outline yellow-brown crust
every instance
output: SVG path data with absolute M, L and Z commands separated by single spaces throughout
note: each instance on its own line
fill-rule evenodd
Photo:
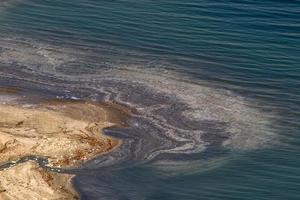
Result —
M 127 126 L 126 122 L 129 116 L 132 112 L 129 108 L 114 104 L 103 104 L 95 102 L 86 101 L 64 100 L 51 100 L 29 107 L 16 104 L 0 104 L 0 163 L 5 163 L 11 161 L 16 161 L 23 157 L 30 156 L 43 157 L 48 158 L 49 166 L 57 168 L 71 168 L 76 167 L 83 162 L 90 159 L 113 150 L 121 144 L 121 140 L 107 136 L 103 134 L 103 129 L 110 127 L 122 127 Z M 22 199 L 24 194 L 31 199 L 79 199 L 79 196 L 73 188 L 71 182 L 71 175 L 52 172 L 38 166 L 34 161 L 29 161 L 0 171 L 0 199 Z M 15 94 L 20 90 L 7 89 L 0 88 L 0 93 Z

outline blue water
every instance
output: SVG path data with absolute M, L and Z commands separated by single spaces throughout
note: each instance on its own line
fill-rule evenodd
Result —
M 27 82 L 31 80 L 59 84 L 63 82 L 66 88 L 103 88 L 114 96 L 125 93 L 130 94 L 126 102 L 145 108 L 152 103 L 157 101 L 157 105 L 166 102 L 174 107 L 151 113 L 155 119 L 163 119 L 175 129 L 194 130 L 203 130 L 204 126 L 180 120 L 177 113 L 184 105 L 161 93 L 150 92 L 146 94 L 136 85 L 124 81 L 119 83 L 103 80 L 103 70 L 113 70 L 112 78 L 135 79 L 147 84 L 154 80 L 167 76 L 167 80 L 177 80 L 176 84 L 172 82 L 169 91 L 173 90 L 175 97 L 179 93 L 198 100 L 202 90 L 193 87 L 199 84 L 221 92 L 221 97 L 216 106 L 228 98 L 245 98 L 247 103 L 237 103 L 241 109 L 241 119 L 249 113 L 249 124 L 241 129 L 246 138 L 237 141 L 240 148 L 226 149 L 214 148 L 215 143 L 211 142 L 213 151 L 202 154 L 182 152 L 176 159 L 169 155 L 158 155 L 156 159 L 146 159 L 151 152 L 164 146 L 152 138 L 147 140 L 150 147 L 144 148 L 131 147 L 141 153 L 133 153 L 126 161 L 104 167 L 97 165 L 90 170 L 83 169 L 78 171 L 74 184 L 84 199 L 146 199 L 153 200 L 246 199 L 269 200 L 300 199 L 300 22 L 300 1 L 286 0 L 237 1 L 175 0 L 142 0 L 138 1 L 124 0 L 103 1 L 99 0 L 74 0 L 70 1 L 54 0 L 49 1 L 33 0 L 11 1 L 0 6 L 0 48 L 12 45 L 17 49 L 25 49 L 22 53 L 25 57 L 36 48 L 51 49 L 51 52 L 61 52 L 56 55 L 54 64 L 46 64 L 33 58 L 25 62 L 19 56 L 9 67 L 6 61 L 1 60 L 0 71 L 0 80 L 8 82 L 10 76 Z M 156 169 L 155 160 L 183 160 L 189 157 L 182 170 L 173 170 L 166 167 L 162 170 Z M 141 132 L 133 132 L 137 138 L 153 134 L 151 128 L 146 128 Z M 268 118 L 268 131 L 261 131 L 259 123 Z M 223 91 L 229 91 L 234 94 L 223 98 Z M 252 143 L 251 139 L 257 137 L 262 141 L 258 146 L 256 141 Z M 216 111 L 208 104 L 212 116 Z M 110 83 L 116 87 L 107 89 Z M 130 72 L 138 70 L 139 75 Z M 72 56 L 79 60 L 67 59 Z M 177 88 L 184 87 L 175 91 L 173 85 Z M 221 137 L 219 133 L 214 141 Z M 120 99 L 125 103 L 125 96 Z M 114 72 L 115 68 L 122 72 Z M 246 140 L 251 142 L 245 146 Z M 119 151 L 127 151 L 125 147 Z M 27 49 L 23 46 L 32 45 Z M 213 130 L 214 125 L 206 134 Z M 220 97 L 218 92 L 214 97 Z M 185 85 L 187 81 L 193 83 Z M 254 147 L 247 147 L 255 143 Z M 168 86 L 158 85 L 163 88 Z M 197 106 L 202 106 L 196 101 Z M 182 92 L 191 89 L 186 93 Z

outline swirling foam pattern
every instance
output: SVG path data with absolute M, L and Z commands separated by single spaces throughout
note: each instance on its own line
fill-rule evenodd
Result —
M 85 166 L 90 168 L 109 167 L 113 165 L 123 167 L 127 164 L 149 163 L 162 169 L 183 170 L 184 163 L 194 164 L 195 169 L 200 166 L 198 161 L 206 159 L 219 159 L 227 156 L 231 152 L 237 150 L 249 150 L 264 147 L 274 141 L 275 133 L 270 129 L 271 118 L 265 113 L 258 109 L 248 100 L 229 91 L 206 86 L 183 79 L 179 74 L 171 71 L 158 72 L 154 69 L 146 70 L 138 66 L 128 66 L 102 67 L 90 73 L 85 65 L 91 65 L 98 62 L 93 54 L 86 50 L 38 43 L 33 40 L 1 39 L 1 56 L 0 60 L 2 71 L 1 77 L 13 79 L 34 85 L 39 84 L 39 90 L 46 88 L 61 98 L 69 98 L 74 94 L 73 98 L 88 98 L 101 101 L 114 102 L 134 108 L 137 112 L 129 122 L 130 126 L 125 129 L 115 129 L 107 130 L 106 133 L 123 139 L 124 143 L 121 148 L 113 153 L 95 160 Z M 76 63 L 78 72 L 74 72 L 70 66 Z M 62 91 L 56 92 L 57 88 Z M 10 66 L 14 66 L 13 71 Z

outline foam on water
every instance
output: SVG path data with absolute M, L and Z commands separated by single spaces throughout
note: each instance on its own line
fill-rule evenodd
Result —
M 25 0 L 1 0 L 0 3 L 0 10 L 1 12 L 5 11 L 5 9 L 11 8 L 21 4 L 27 1 Z M 1 15 L 3 13 L 0 13 L 0 17 Z
M 115 102 L 130 106 L 138 111 L 129 122 L 129 127 L 125 129 L 114 129 L 106 130 L 106 133 L 124 140 L 123 145 L 116 151 L 87 163 L 82 167 L 93 169 L 115 166 L 120 168 L 130 165 L 145 163 L 151 164 L 161 170 L 165 169 L 183 171 L 198 171 L 204 163 L 213 163 L 223 163 L 225 158 L 233 151 L 250 150 L 267 147 L 277 137 L 271 127 L 272 120 L 268 113 L 264 112 L 257 108 L 257 103 L 229 91 L 215 88 L 189 78 L 176 72 L 154 68 L 148 69 L 143 67 L 143 63 L 131 65 L 117 62 L 106 64 L 98 54 L 89 49 L 76 49 L 72 47 L 64 47 L 57 45 L 44 44 L 31 40 L 2 38 L 0 42 L 1 52 L 0 63 L 2 70 L 1 78 L 7 77 L 24 82 L 25 86 L 29 81 L 32 87 L 37 84 L 39 88 L 46 88 L 61 97 L 76 96 L 76 98 L 87 98 L 100 101 Z
M 5 104 L 9 102 L 11 102 L 18 99 L 18 97 L 13 95 L 10 95 L 0 94 L 0 102 L 1 104 Z

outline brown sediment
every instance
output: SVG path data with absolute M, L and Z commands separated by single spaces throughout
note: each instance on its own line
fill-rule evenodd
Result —
M 53 100 L 50 100 L 43 103 L 42 105 L 47 107 L 48 109 L 55 110 L 60 110 L 65 114 L 72 117 L 80 120 L 87 119 L 95 121 L 100 120 L 105 120 L 115 124 L 117 126 L 122 127 L 127 126 L 126 122 L 129 116 L 133 114 L 137 114 L 135 110 L 129 107 L 115 103 L 102 103 L 90 101 L 78 100 L 72 100 L 68 99 L 62 100 L 57 99 Z M 93 111 L 88 113 L 90 115 L 83 115 L 82 110 L 77 107 L 82 105 L 86 106 L 85 107 L 85 111 Z M 102 113 L 109 112 L 109 114 L 100 115 L 96 112 Z M 63 110 L 60 109 L 63 107 Z
M 0 164 L 17 160 L 23 157 L 30 156 L 43 157 L 48 159 L 48 164 L 50 167 L 63 168 L 70 168 L 75 167 L 83 162 L 112 150 L 120 145 L 121 141 L 103 134 L 103 129 L 108 127 L 117 126 L 126 126 L 126 121 L 131 111 L 125 107 L 86 101 L 64 100 L 52 100 L 29 107 L 13 104 L 0 104 Z M 21 199 L 21 194 L 26 194 L 29 199 L 75 199 L 79 196 L 69 191 L 73 190 L 70 182 L 71 176 L 47 171 L 31 162 L 26 162 L 5 170 L 0 171 L 0 199 Z M 68 189 L 59 190 L 55 188 L 64 183 L 62 181 L 67 181 Z M 46 194 L 56 194 L 58 198 L 41 198 Z M 22 172 L 27 173 L 24 178 Z M 47 188 L 45 183 L 49 183 Z
M 0 87 L 0 94 L 18 94 L 20 91 L 20 89 L 12 87 Z

